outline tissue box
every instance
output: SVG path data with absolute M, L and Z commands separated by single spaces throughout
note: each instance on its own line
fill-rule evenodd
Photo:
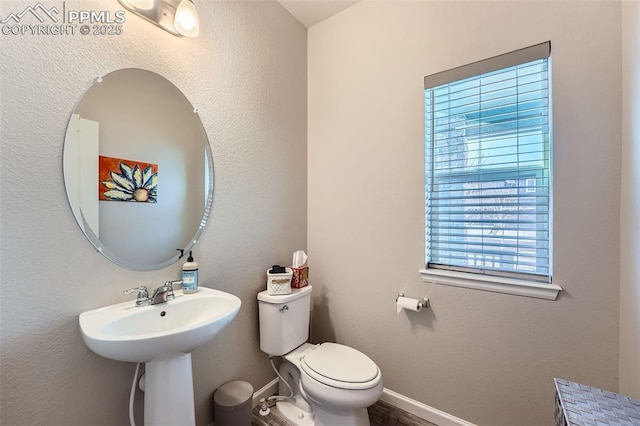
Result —
M 291 286 L 294 288 L 300 288 L 305 287 L 309 284 L 308 280 L 309 268 L 308 266 L 304 266 L 300 268 L 291 267 L 290 269 L 293 271 L 293 276 Z
M 290 268 L 286 268 L 286 273 L 277 273 L 275 274 L 271 273 L 267 269 L 267 290 L 269 295 L 276 295 L 289 294 L 292 292 L 291 288 L 291 284 L 293 272 Z

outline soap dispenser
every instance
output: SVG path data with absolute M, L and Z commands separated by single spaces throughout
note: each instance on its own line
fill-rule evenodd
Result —
M 198 265 L 195 261 L 190 250 L 188 260 L 184 264 L 182 270 L 182 285 L 183 293 L 187 294 L 194 293 L 198 291 Z

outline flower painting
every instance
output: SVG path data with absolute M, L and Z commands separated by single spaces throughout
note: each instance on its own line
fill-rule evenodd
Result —
M 157 203 L 157 181 L 158 165 L 129 160 L 103 156 L 99 156 L 99 200 L 108 201 L 121 201 Z

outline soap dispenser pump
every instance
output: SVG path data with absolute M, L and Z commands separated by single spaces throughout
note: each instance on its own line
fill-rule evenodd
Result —
M 184 264 L 182 270 L 182 285 L 183 293 L 187 294 L 194 293 L 198 291 L 198 265 L 195 261 L 190 250 L 188 260 Z

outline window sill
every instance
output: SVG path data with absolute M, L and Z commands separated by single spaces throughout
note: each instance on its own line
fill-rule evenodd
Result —
M 556 285 L 516 279 L 482 275 L 429 268 L 420 270 L 423 282 L 467 288 L 537 298 L 549 300 L 555 300 L 562 288 Z

